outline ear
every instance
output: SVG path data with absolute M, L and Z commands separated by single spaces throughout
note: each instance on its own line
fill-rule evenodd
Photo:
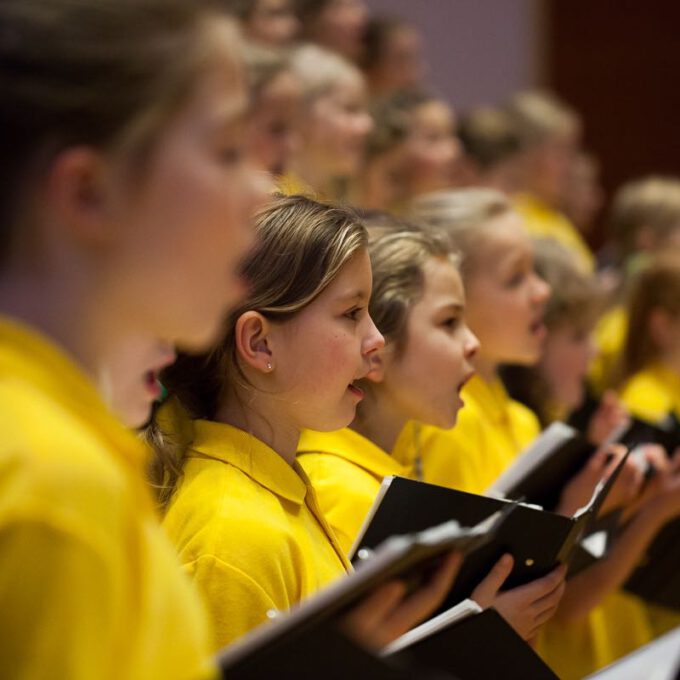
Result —
M 62 239 L 65 234 L 83 244 L 100 245 L 110 240 L 113 232 L 108 228 L 107 211 L 109 164 L 101 153 L 87 147 L 74 147 L 65 150 L 57 156 L 51 167 L 46 186 L 46 201 L 57 217 L 56 223 L 62 231 L 59 235 Z
M 235 344 L 239 357 L 250 367 L 262 373 L 269 373 L 275 368 L 270 343 L 271 326 L 268 320 L 258 312 L 250 310 L 238 317 L 235 328 Z

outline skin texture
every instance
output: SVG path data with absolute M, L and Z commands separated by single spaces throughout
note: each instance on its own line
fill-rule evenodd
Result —
M 424 266 L 424 283 L 421 297 L 411 307 L 408 315 L 405 345 L 401 353 L 395 354 L 394 346 L 388 345 L 374 355 L 373 366 L 368 378 L 374 382 L 361 422 L 356 428 L 387 451 L 391 450 L 400 432 L 408 420 L 416 420 L 441 427 L 453 427 L 462 402 L 458 393 L 474 372 L 471 361 L 480 345 L 464 321 L 465 295 L 459 273 L 449 260 L 442 258 L 431 258 Z
M 550 288 L 534 271 L 533 250 L 530 239 L 523 229 L 520 218 L 514 213 L 507 213 L 491 220 L 483 226 L 484 232 L 474 253 L 466 283 L 468 299 L 468 323 L 481 342 L 477 363 L 479 372 L 489 380 L 495 376 L 496 366 L 502 362 L 532 365 L 537 362 L 541 355 L 546 332 L 542 320 Z
M 270 46 L 283 48 L 292 45 L 298 34 L 301 27 L 295 14 L 290 0 L 258 0 L 251 14 L 244 23 L 244 31 L 251 40 Z

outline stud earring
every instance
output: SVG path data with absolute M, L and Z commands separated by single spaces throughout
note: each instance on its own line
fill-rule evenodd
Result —
M 269 362 L 268 361 L 266 365 L 267 369 L 268 370 L 272 370 L 272 364 Z

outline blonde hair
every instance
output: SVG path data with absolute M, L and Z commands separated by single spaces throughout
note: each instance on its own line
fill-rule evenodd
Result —
M 571 252 L 552 239 L 536 239 L 534 243 L 535 268 L 540 277 L 549 284 L 552 292 L 546 306 L 544 321 L 549 330 L 553 330 L 567 324 L 589 332 L 593 327 L 604 309 L 606 299 L 594 276 L 583 273 Z
M 675 319 L 680 318 L 680 251 L 675 250 L 656 257 L 638 274 L 632 286 L 628 304 L 629 319 L 628 328 L 622 354 L 620 376 L 622 382 L 658 358 L 659 349 L 652 335 L 650 324 L 652 313 L 656 310 L 663 310 Z
M 293 53 L 291 59 L 292 70 L 301 83 L 304 98 L 309 102 L 323 96 L 340 84 L 347 82 L 364 84 L 364 77 L 360 70 L 348 60 L 335 53 L 313 44 L 307 44 L 296 49 Z
M 505 195 L 496 190 L 483 188 L 448 190 L 426 194 L 414 200 L 409 211 L 410 217 L 417 222 L 446 233 L 453 245 L 462 254 L 461 273 L 464 279 L 469 275 L 474 267 L 476 252 L 487 222 L 512 212 L 511 204 Z
M 180 355 L 176 363 L 164 371 L 161 377 L 163 383 L 176 400 L 171 407 L 177 411 L 178 404 L 187 414 L 177 416 L 175 420 L 185 424 L 187 419 L 214 419 L 222 397 L 237 394 L 236 387 L 246 392 L 253 389 L 241 368 L 234 335 L 237 320 L 245 311 L 254 310 L 277 322 L 287 322 L 310 304 L 331 284 L 345 264 L 358 252 L 367 247 L 366 230 L 356 214 L 351 210 L 318 202 L 303 196 L 279 197 L 258 214 L 255 225 L 258 243 L 243 265 L 242 274 L 249 283 L 249 295 L 231 313 L 225 324 L 223 338 L 212 350 L 200 355 Z M 163 432 L 157 421 L 149 434 L 157 454 L 151 473 L 152 481 L 158 490 L 160 502 L 165 505 L 171 496 L 181 471 L 187 437 L 176 437 L 174 431 Z
M 553 137 L 570 134 L 578 130 L 581 124 L 579 114 L 551 92 L 539 90 L 521 92 L 514 95 L 508 102 L 505 109 L 509 116 L 522 149 L 526 149 L 542 144 Z
M 395 347 L 397 354 L 404 350 L 407 342 L 407 325 L 410 308 L 422 297 L 424 282 L 424 267 L 431 258 L 447 258 L 455 267 L 460 263 L 450 241 L 445 234 L 394 219 L 390 225 L 384 217 L 373 225 L 367 224 L 369 236 L 369 252 L 373 277 L 373 286 L 369 307 L 370 316 L 385 339 Z
M 288 52 L 270 47 L 266 47 L 255 43 L 246 43 L 244 51 L 244 59 L 247 72 L 250 92 L 251 102 L 255 102 L 261 94 L 264 89 L 282 73 L 291 72 L 290 58 Z
M 626 258 L 635 252 L 637 236 L 643 228 L 651 229 L 661 240 L 675 229 L 680 229 L 680 179 L 673 177 L 650 176 L 629 182 L 620 188 L 615 195 L 609 215 L 609 228 L 620 249 L 622 258 Z

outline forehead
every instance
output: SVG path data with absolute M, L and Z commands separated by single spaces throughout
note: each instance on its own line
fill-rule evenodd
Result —
M 463 304 L 464 292 L 462 281 L 457 268 L 449 258 L 442 256 L 429 258 L 423 267 L 423 292 L 422 299 L 438 300 L 443 303 Z
M 514 212 L 509 212 L 497 217 L 492 218 L 483 224 L 481 228 L 476 248 L 479 258 L 494 263 L 505 261 L 520 257 L 533 255 L 533 246 L 520 216 Z
M 438 128 L 451 128 L 455 121 L 453 110 L 444 102 L 435 100 L 423 104 L 416 109 L 413 116 L 414 124 L 419 127 Z

